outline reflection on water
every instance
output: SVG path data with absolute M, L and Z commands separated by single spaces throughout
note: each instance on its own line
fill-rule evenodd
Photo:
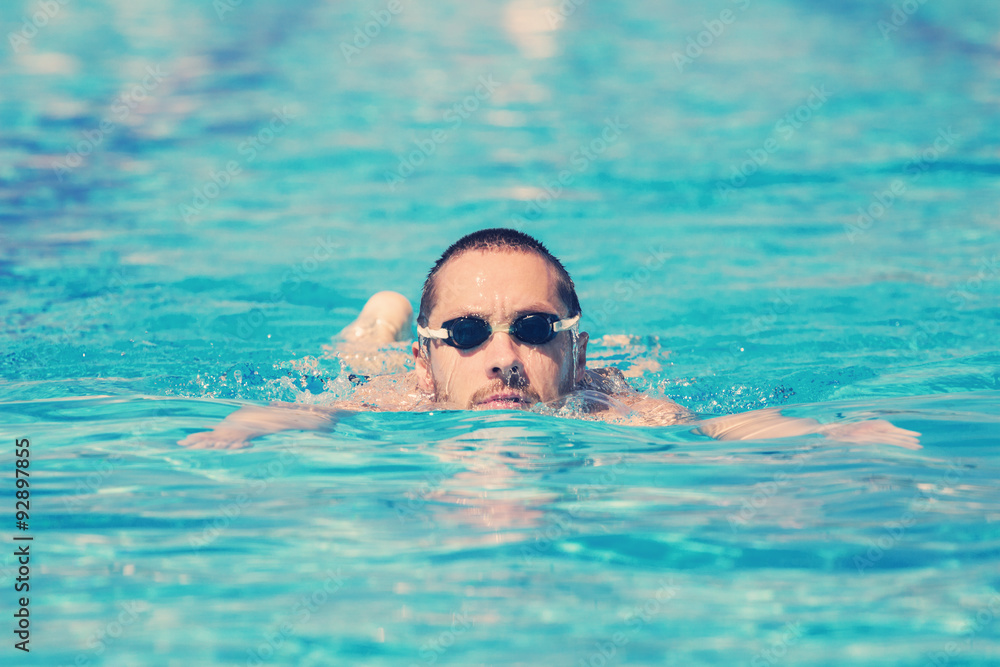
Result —
M 962 619 L 954 593 L 978 600 L 993 568 L 975 549 L 953 550 L 956 534 L 967 544 L 987 544 L 991 533 L 983 518 L 999 512 L 992 447 L 998 418 L 992 395 L 967 393 L 941 397 L 799 405 L 796 414 L 824 419 L 866 410 L 923 432 L 924 451 L 838 444 L 808 436 L 768 442 L 717 442 L 691 433 L 690 427 L 636 428 L 520 412 L 361 413 L 346 417 L 329 433 L 288 432 L 267 437 L 251 449 L 225 453 L 174 447 L 182 433 L 202 429 L 234 409 L 229 401 L 114 396 L 4 403 L 6 431 L 31 426 L 36 470 L 47 478 L 48 509 L 39 514 L 48 547 L 44 578 L 67 593 L 39 596 L 40 628 L 62 627 L 78 653 L 92 630 L 83 617 L 114 616 L 121 600 L 135 600 L 155 620 L 160 644 L 174 654 L 185 652 L 184 627 L 197 622 L 207 643 L 230 651 L 251 643 L 268 620 L 249 610 L 220 615 L 237 599 L 286 608 L 313 589 L 316 571 L 340 572 L 344 595 L 314 612 L 323 629 L 309 621 L 295 630 L 325 656 L 337 654 L 366 618 L 377 618 L 388 650 L 416 656 L 425 640 L 420 632 L 441 633 L 435 614 L 463 613 L 474 619 L 456 653 L 473 662 L 491 653 L 490 634 L 511 624 L 541 652 L 558 654 L 551 634 L 597 636 L 625 628 L 650 651 L 678 650 L 676 632 L 723 632 L 752 643 L 761 623 L 782 622 L 789 612 L 760 611 L 759 591 L 787 600 L 803 625 L 821 623 L 833 613 L 846 632 L 881 627 L 883 637 L 899 626 L 899 611 L 878 601 L 896 590 L 878 575 L 904 576 L 914 603 Z M 678 604 L 660 603 L 639 628 L 625 623 L 617 609 L 646 603 L 641 591 L 655 591 L 666 574 L 672 574 Z M 149 651 L 151 630 L 143 626 L 115 649 L 121 657 Z M 279 653 L 281 665 L 302 661 L 308 649 L 292 642 Z M 556 630 L 534 616 L 543 607 L 575 627 Z M 883 537 L 910 512 L 914 517 L 884 545 Z M 813 637 L 803 645 L 807 653 L 833 647 Z M 245 574 L 228 575 L 236 555 Z M 573 654 L 587 655 L 586 642 L 573 644 Z M 87 581 L 116 594 L 95 594 Z M 859 574 L 855 560 L 872 561 Z

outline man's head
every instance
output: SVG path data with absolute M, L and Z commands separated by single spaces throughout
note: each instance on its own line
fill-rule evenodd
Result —
M 561 263 L 536 239 L 511 229 L 487 229 L 465 236 L 446 250 L 431 270 L 424 285 L 417 322 L 421 329 L 442 337 L 454 333 L 450 339 L 421 337 L 412 345 L 421 386 L 440 402 L 454 408 L 523 408 L 537 401 L 548 402 L 568 393 L 583 376 L 588 335 L 578 332 L 571 319 L 581 313 L 573 282 Z M 458 335 L 461 324 L 476 329 L 477 322 L 455 322 L 466 317 L 482 319 L 495 330 L 483 343 L 464 349 L 449 343 L 469 344 Z M 550 341 L 539 343 L 524 342 L 545 337 L 547 320 L 556 321 Z M 524 316 L 536 313 L 548 316 L 517 321 Z M 504 331 L 506 325 L 513 325 L 513 331 Z

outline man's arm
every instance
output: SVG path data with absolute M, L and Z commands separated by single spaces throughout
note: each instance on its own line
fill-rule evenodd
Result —
M 416 404 L 419 397 L 415 390 L 404 391 L 415 385 L 410 372 L 401 381 L 392 376 L 384 376 L 365 380 L 357 389 L 349 402 L 343 401 L 333 406 L 323 406 L 278 402 L 265 406 L 246 406 L 231 414 L 211 430 L 192 434 L 179 441 L 180 446 L 195 448 L 233 449 L 248 447 L 251 439 L 286 430 L 329 430 L 335 425 L 338 417 L 343 413 L 363 410 L 407 410 Z M 383 291 L 370 297 L 358 317 L 337 336 L 338 344 L 332 351 L 350 354 L 355 365 L 374 355 L 385 345 L 408 337 L 412 321 L 412 308 L 407 298 L 397 292 Z
M 346 411 L 345 406 L 329 407 L 278 402 L 265 406 L 246 406 L 232 413 L 210 431 L 193 433 L 178 442 L 179 445 L 195 449 L 236 449 L 248 447 L 251 439 L 286 430 L 328 430 L 334 426 L 339 415 Z
M 274 402 L 267 406 L 246 406 L 232 413 L 211 430 L 189 435 L 178 443 L 182 446 L 193 448 L 235 449 L 249 447 L 252 439 L 286 430 L 305 430 L 326 431 L 332 429 L 339 417 L 346 413 L 364 411 L 405 411 L 421 409 L 427 402 L 417 388 L 414 373 L 410 372 L 402 374 L 390 374 L 366 378 L 355 389 L 349 400 L 339 400 L 335 404 L 325 406 L 283 402 Z
M 805 418 L 792 418 L 783 416 L 777 407 L 708 419 L 696 429 L 696 433 L 704 434 L 719 440 L 748 440 L 778 438 L 817 433 L 837 441 L 864 444 L 888 444 L 915 450 L 921 448 L 918 438 L 919 432 L 898 428 L 886 420 L 878 419 L 824 425 L 813 419 Z
M 777 408 L 765 409 L 713 418 L 703 421 L 694 432 L 720 440 L 746 440 L 780 438 L 811 434 L 822 434 L 833 440 L 863 444 L 889 444 L 915 450 L 921 448 L 918 438 L 919 432 L 899 428 L 885 420 L 877 419 L 825 425 L 813 419 L 785 417 Z M 675 425 L 695 422 L 697 418 L 695 414 L 669 399 L 649 397 L 631 387 L 620 370 L 614 367 L 587 369 L 588 377 L 580 386 L 613 395 L 624 403 L 631 411 L 632 422 L 638 425 L 654 426 Z

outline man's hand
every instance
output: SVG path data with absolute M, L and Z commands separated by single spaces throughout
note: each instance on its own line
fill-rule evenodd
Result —
M 828 438 L 843 442 L 862 444 L 888 444 L 914 450 L 922 449 L 918 439 L 921 433 L 900 428 L 883 419 L 875 419 L 860 422 L 826 425 L 820 428 L 818 432 L 824 433 Z
M 221 425 L 214 430 L 195 433 L 189 435 L 177 443 L 181 446 L 196 449 L 238 449 L 251 447 L 249 440 L 259 434 L 248 430 L 223 426 Z
M 198 449 L 237 449 L 250 447 L 250 440 L 257 437 L 286 430 L 327 430 L 335 424 L 337 415 L 342 412 L 340 408 L 277 402 L 267 406 L 246 406 L 229 415 L 212 430 L 192 434 L 177 442 L 181 446 Z

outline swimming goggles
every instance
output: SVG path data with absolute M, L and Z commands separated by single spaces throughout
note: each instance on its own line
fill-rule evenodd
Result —
M 461 317 L 444 322 L 441 329 L 430 329 L 420 326 L 416 327 L 418 334 L 426 338 L 440 339 L 450 346 L 464 350 L 475 348 L 487 341 L 494 332 L 507 333 L 522 343 L 533 345 L 542 345 L 552 340 L 558 332 L 570 329 L 576 325 L 580 318 L 580 314 L 564 319 L 557 315 L 546 313 L 529 313 L 519 317 L 509 324 L 494 326 L 481 317 L 469 316 Z

